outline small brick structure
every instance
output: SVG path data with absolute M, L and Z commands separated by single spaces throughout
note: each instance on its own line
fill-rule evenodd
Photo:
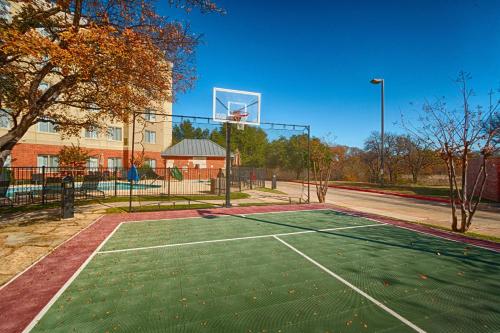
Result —
M 495 157 L 488 160 L 486 164 L 487 179 L 484 187 L 483 196 L 484 199 L 500 202 L 500 157 Z M 481 166 L 482 160 L 481 158 L 476 158 L 469 161 L 469 167 L 467 175 L 468 179 L 468 185 L 471 189 L 473 187 L 476 176 L 479 171 Z M 477 195 L 479 190 L 476 190 Z
M 226 152 L 225 148 L 210 140 L 206 139 L 183 139 L 182 141 L 164 150 L 161 155 L 165 162 L 165 166 L 168 168 L 176 167 L 182 170 L 186 170 L 190 168 L 211 169 L 216 170 L 225 168 Z M 233 159 L 235 154 L 230 154 Z

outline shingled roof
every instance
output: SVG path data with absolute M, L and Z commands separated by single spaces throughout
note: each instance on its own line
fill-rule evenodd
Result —
M 180 142 L 164 150 L 161 154 L 163 157 L 174 156 L 189 156 L 212 157 L 225 157 L 226 153 L 226 149 L 212 141 L 207 139 L 185 139 Z

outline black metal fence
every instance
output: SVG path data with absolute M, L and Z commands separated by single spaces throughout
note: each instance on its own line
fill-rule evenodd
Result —
M 0 169 L 0 206 L 18 206 L 34 204 L 44 204 L 60 200 L 62 178 L 66 176 L 73 176 L 75 183 L 75 196 L 76 200 L 99 198 L 135 196 L 162 196 L 203 195 L 222 195 L 225 191 L 225 175 L 223 169 L 209 168 L 138 168 L 139 180 L 130 183 L 127 179 L 127 168 L 78 168 L 56 167 L 5 167 Z M 261 168 L 239 167 L 233 167 L 231 173 L 231 186 L 234 191 L 240 191 L 265 186 L 266 170 Z

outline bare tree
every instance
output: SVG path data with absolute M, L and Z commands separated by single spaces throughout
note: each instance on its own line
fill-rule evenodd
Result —
M 314 137 L 311 141 L 311 158 L 313 174 L 315 181 L 317 197 L 319 202 L 321 203 L 325 202 L 326 196 L 328 190 L 329 180 L 337 159 L 335 155 L 330 148 L 328 144 L 323 143 L 320 139 Z
M 401 138 L 402 147 L 404 151 L 403 156 L 405 164 L 405 168 L 411 173 L 412 177 L 412 181 L 415 185 L 418 181 L 420 175 L 424 169 L 433 165 L 437 163 L 437 156 L 436 152 L 431 149 L 428 143 L 423 140 L 419 138 L 413 138 L 410 136 L 404 136 Z
M 384 169 L 388 171 L 389 179 L 389 183 L 395 183 L 397 180 L 402 170 L 404 157 L 403 141 L 401 136 L 393 133 L 386 133 L 384 143 Z M 376 179 L 380 173 L 380 136 L 379 132 L 372 132 L 369 137 L 365 141 L 364 147 L 366 152 L 365 161 L 370 170 L 372 178 Z
M 406 123 L 405 127 L 414 135 L 430 146 L 440 152 L 440 156 L 446 164 L 449 186 L 449 194 L 452 216 L 452 230 L 461 232 L 465 232 L 471 227 L 472 220 L 482 196 L 487 176 L 486 162 L 493 155 L 498 147 L 494 140 L 498 135 L 500 128 L 499 123 L 495 121 L 498 117 L 498 112 L 500 100 L 494 100 L 494 94 L 491 90 L 488 106 L 484 108 L 480 106 L 471 107 L 471 100 L 473 92 L 468 85 L 471 78 L 470 74 L 461 72 L 456 81 L 458 85 L 462 101 L 460 108 L 450 110 L 443 99 L 439 99 L 433 103 L 425 102 L 423 109 L 424 113 L 419 120 L 419 127 Z M 481 160 L 481 165 L 478 172 L 471 178 L 467 178 L 468 172 L 469 160 L 472 155 L 478 155 Z
M 404 140 L 403 136 L 391 133 L 387 133 L 384 138 L 386 138 L 384 142 L 385 146 L 385 150 L 384 155 L 385 156 L 384 165 L 388 172 L 389 178 L 389 182 L 393 184 L 397 182 L 400 175 L 403 171 L 404 163 L 405 152 L 404 145 Z
M 363 162 L 368 168 L 370 176 L 370 181 L 375 181 L 379 178 L 380 172 L 380 149 L 381 145 L 380 140 L 380 134 L 377 132 L 372 132 L 369 137 L 365 140 L 364 145 L 364 152 L 362 158 Z

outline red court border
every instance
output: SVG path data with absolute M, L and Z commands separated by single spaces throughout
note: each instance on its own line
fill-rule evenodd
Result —
M 92 224 L 81 232 L 58 247 L 52 252 L 18 276 L 0 288 L 0 333 L 21 333 L 62 287 L 121 222 L 129 222 L 149 220 L 213 216 L 216 215 L 264 213 L 324 209 L 331 209 L 353 215 L 374 219 L 378 221 L 424 233 L 470 244 L 500 252 L 500 243 L 474 239 L 416 224 L 413 224 L 382 216 L 360 212 L 326 204 L 304 204 L 300 205 L 288 205 L 223 208 L 194 210 L 172 211 L 108 215 L 98 219 Z

